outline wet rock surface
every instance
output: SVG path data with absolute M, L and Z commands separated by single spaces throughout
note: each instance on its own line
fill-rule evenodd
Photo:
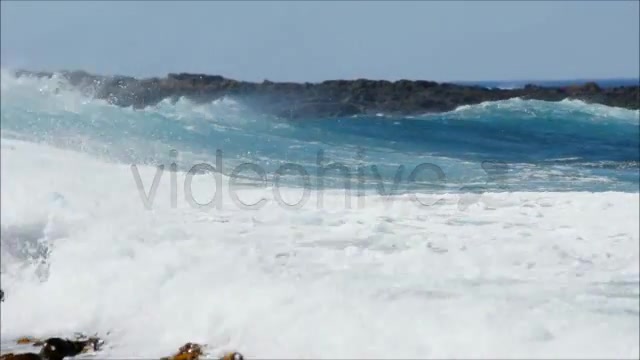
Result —
M 90 353 L 94 353 L 99 354 L 105 341 L 97 337 L 87 337 L 80 334 L 73 340 L 56 337 L 45 339 L 40 339 L 32 337 L 22 337 L 16 340 L 16 344 L 23 345 L 29 345 L 40 348 L 39 352 L 8 352 L 0 355 L 0 360 L 62 360 L 66 358 L 73 358 L 81 354 Z M 173 355 L 161 358 L 160 360 L 198 360 L 207 358 L 205 349 L 208 346 L 189 342 L 179 348 L 177 352 Z M 237 352 L 228 352 L 217 358 L 220 360 L 244 360 L 244 356 Z

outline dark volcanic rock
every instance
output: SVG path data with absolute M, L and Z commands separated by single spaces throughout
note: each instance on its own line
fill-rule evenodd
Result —
M 423 81 L 398 80 L 394 82 L 382 80 L 330 80 L 319 83 L 279 83 L 266 80 L 261 83 L 238 81 L 215 75 L 180 73 L 170 74 L 165 78 L 138 79 L 131 77 L 110 77 L 95 75 L 80 71 L 58 73 L 73 86 L 100 99 L 105 99 L 115 105 L 138 108 L 153 105 L 167 98 L 176 99 L 183 96 L 197 102 L 208 102 L 225 96 L 237 98 L 263 112 L 287 118 L 330 117 L 382 113 L 388 114 L 409 115 L 448 111 L 463 105 L 472 105 L 487 101 L 503 100 L 516 97 L 549 101 L 560 101 L 566 99 L 578 99 L 587 102 L 631 109 L 640 109 L 640 86 L 628 86 L 603 89 L 595 83 L 589 83 L 579 86 L 557 87 L 543 87 L 529 84 L 520 89 L 490 89 L 485 87 Z M 54 73 L 42 72 L 16 71 L 16 76 L 52 77 Z

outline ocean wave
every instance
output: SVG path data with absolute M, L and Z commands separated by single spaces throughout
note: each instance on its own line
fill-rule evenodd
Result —
M 403 178 L 420 163 L 434 164 L 446 173 L 447 186 L 463 188 L 465 183 L 487 182 L 489 187 L 496 186 L 480 165 L 487 161 L 503 161 L 513 170 L 506 174 L 515 189 L 539 188 L 569 190 L 577 172 L 581 179 L 593 179 L 575 187 L 594 190 L 617 189 L 637 190 L 637 180 L 633 180 L 634 163 L 638 162 L 639 112 L 570 100 L 551 102 L 518 98 L 461 107 L 449 112 L 410 117 L 389 114 L 323 119 L 294 120 L 279 118 L 257 111 L 239 99 L 226 97 L 210 102 L 199 102 L 183 97 L 165 100 L 142 109 L 120 107 L 93 98 L 90 92 L 79 92 L 63 77 L 42 78 L 25 76 L 17 77 L 2 71 L 2 137 L 26 139 L 91 153 L 103 159 L 123 163 L 167 163 L 173 161 L 172 150 L 179 152 L 180 169 L 186 171 L 198 162 L 214 162 L 218 150 L 224 152 L 228 173 L 241 163 L 256 163 L 272 175 L 284 162 L 302 164 L 313 179 L 321 167 L 317 162 L 318 152 L 324 151 L 327 163 L 336 162 L 348 165 L 353 173 L 359 160 L 366 167 L 367 187 L 374 187 L 379 175 L 383 184 L 391 185 L 400 165 L 408 169 Z M 545 184 L 533 185 L 530 175 L 516 171 L 521 163 L 531 164 L 539 172 L 560 171 L 566 175 L 565 182 L 551 177 Z M 577 162 L 552 160 L 563 158 L 580 158 Z M 597 181 L 603 177 L 610 182 Z M 371 170 L 374 165 L 378 174 Z
M 639 205 L 639 128 L 635 113 L 572 101 L 553 103 L 516 99 L 474 105 L 450 112 L 411 118 L 389 115 L 291 121 L 256 112 L 237 98 L 202 103 L 179 97 L 140 109 L 118 107 L 76 90 L 60 79 L 13 78 L 2 73 L 0 243 L 1 286 L 5 293 L 0 330 L 3 350 L 21 336 L 66 336 L 78 331 L 103 336 L 107 345 L 99 356 L 112 359 L 165 357 L 185 342 L 207 343 L 213 355 L 235 349 L 250 358 L 638 357 Z M 210 164 L 209 169 L 190 172 L 195 164 Z
M 0 328 L 4 349 L 21 336 L 69 336 L 78 331 L 103 337 L 106 345 L 99 355 L 107 360 L 131 357 L 160 358 L 188 341 L 208 344 L 213 357 L 226 350 L 239 350 L 248 358 L 402 358 L 435 357 L 637 357 L 639 256 L 638 194 L 614 192 L 491 192 L 420 195 L 419 201 L 434 205 L 418 207 L 410 195 L 354 197 L 347 208 L 344 191 L 330 190 L 323 193 L 323 202 L 318 204 L 316 191 L 303 206 L 292 207 L 280 202 L 271 188 L 255 188 L 237 192 L 239 199 L 249 204 L 266 198 L 263 208 L 246 210 L 230 197 L 228 177 L 223 177 L 220 207 L 202 208 L 190 203 L 183 190 L 186 174 L 176 173 L 176 202 L 174 207 L 169 173 L 164 173 L 148 211 L 127 165 L 104 163 L 84 153 L 2 138 L 1 281 L 5 293 Z M 199 175 L 190 183 L 193 197 L 202 205 L 214 196 L 213 179 Z M 157 170 L 151 166 L 138 166 L 146 195 Z M 282 186 L 280 200 L 295 202 L 303 192 Z
M 593 104 L 587 103 L 581 100 L 571 99 L 567 99 L 557 102 L 553 102 L 538 100 L 533 100 L 518 98 L 513 98 L 506 100 L 485 102 L 475 105 L 463 105 L 448 113 L 451 114 L 460 114 L 473 116 L 483 112 L 500 111 L 505 111 L 513 113 L 513 115 L 523 115 L 526 117 L 537 117 L 544 120 L 546 115 L 563 113 L 567 116 L 576 115 L 587 115 L 581 120 L 595 120 L 602 121 L 609 120 L 628 121 L 634 123 L 640 123 L 640 110 L 634 110 L 615 107 L 598 104 Z M 426 114 L 425 117 L 430 117 L 434 114 Z

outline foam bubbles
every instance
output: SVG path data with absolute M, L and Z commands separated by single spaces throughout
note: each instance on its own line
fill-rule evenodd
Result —
M 391 198 L 367 197 L 362 207 L 345 208 L 343 192 L 326 191 L 322 208 L 316 208 L 313 194 L 308 206 L 292 210 L 270 201 L 261 210 L 240 210 L 225 192 L 221 209 L 195 210 L 183 198 L 184 173 L 178 174 L 178 205 L 172 209 L 168 173 L 163 175 L 152 210 L 145 210 L 128 166 L 98 162 L 90 156 L 2 138 L 2 284 L 7 296 L 2 306 L 2 340 L 10 340 L 23 335 L 50 336 L 82 331 L 107 335 L 106 358 L 165 356 L 186 341 L 207 342 L 213 355 L 232 348 L 255 358 L 312 358 L 537 357 L 638 357 L 638 193 L 483 193 L 476 206 L 458 208 L 459 195 L 443 195 L 440 205 L 419 209 L 406 195 Z M 34 268 L 3 251 L 16 233 L 43 239 L 52 250 L 45 260 L 49 271 L 45 280 L 34 275 Z M 194 194 L 211 194 L 211 180 L 198 175 L 193 181 Z M 148 192 L 155 168 L 140 166 L 141 176 Z M 248 189 L 244 192 L 270 199 L 268 189 Z

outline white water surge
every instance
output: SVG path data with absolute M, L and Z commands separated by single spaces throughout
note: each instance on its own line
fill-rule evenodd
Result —
M 152 210 L 145 209 L 129 165 L 102 162 L 84 154 L 3 138 L 1 154 L 2 287 L 7 296 L 2 305 L 1 338 L 5 344 L 23 335 L 56 336 L 80 331 L 104 335 L 107 345 L 101 358 L 144 358 L 167 356 L 186 341 L 208 343 L 213 356 L 224 350 L 238 350 L 248 358 L 537 358 L 637 358 L 639 354 L 639 193 L 589 192 L 537 193 L 492 193 L 470 201 L 464 194 L 441 195 L 439 204 L 421 208 L 406 196 L 351 199 L 352 208 L 346 208 L 344 190 L 324 191 L 324 205 L 318 207 L 315 192 L 303 207 L 295 209 L 277 204 L 271 188 L 244 190 L 238 196 L 247 204 L 265 197 L 265 206 L 258 210 L 241 209 L 222 188 L 222 209 L 194 209 L 183 197 L 184 173 L 177 174 L 177 206 L 172 209 L 170 173 L 162 174 Z M 193 178 L 193 198 L 202 203 L 209 201 L 216 188 L 211 174 Z M 140 177 L 148 193 L 156 168 L 140 166 Z M 293 202 L 300 198 L 301 189 L 281 188 L 283 200 Z

